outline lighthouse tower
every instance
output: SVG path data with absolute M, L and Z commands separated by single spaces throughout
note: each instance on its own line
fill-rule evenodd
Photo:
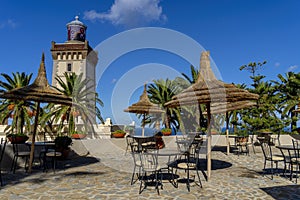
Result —
M 58 83 L 55 79 L 56 76 L 61 77 L 64 81 L 64 74 L 65 72 L 69 73 L 82 74 L 84 79 L 88 79 L 89 80 L 88 84 L 85 88 L 90 88 L 91 92 L 95 93 L 96 84 L 95 69 L 98 61 L 98 57 L 97 52 L 92 49 L 86 39 L 86 34 L 87 26 L 80 21 L 79 20 L 78 16 L 76 16 L 74 21 L 69 22 L 66 26 L 67 26 L 67 41 L 63 43 L 57 43 L 52 40 L 52 44 L 51 51 L 53 60 L 52 83 L 53 86 L 59 87 Z M 95 97 L 86 97 L 90 99 Z M 92 119 L 95 119 L 94 115 Z

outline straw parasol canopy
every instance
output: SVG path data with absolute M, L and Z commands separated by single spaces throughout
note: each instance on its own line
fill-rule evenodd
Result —
M 233 102 L 218 103 L 212 103 L 211 106 L 211 114 L 217 114 L 224 113 L 236 110 L 244 109 L 245 108 L 249 108 L 257 105 L 257 103 L 252 101 L 246 100 L 241 100 L 243 101 Z
M 208 124 L 207 147 L 207 175 L 210 179 L 211 171 L 211 132 L 210 127 L 211 115 L 211 111 L 215 112 L 219 109 L 224 112 L 241 107 L 244 101 L 248 101 L 257 100 L 259 96 L 257 94 L 253 94 L 246 90 L 238 88 L 233 84 L 228 84 L 218 80 L 215 76 L 210 66 L 209 52 L 207 51 L 201 53 L 200 62 L 200 69 L 197 81 L 179 94 L 174 96 L 171 101 L 167 102 L 164 106 L 171 107 L 176 107 L 185 105 L 206 104 L 207 106 Z M 242 102 L 240 104 L 234 102 Z
M 146 114 L 153 113 L 162 113 L 164 112 L 157 104 L 151 103 L 148 97 L 147 93 L 146 84 L 144 86 L 144 90 L 141 96 L 140 95 L 140 100 L 136 103 L 133 104 L 123 111 L 126 112 L 127 112 L 139 114 L 143 114 L 143 120 L 145 120 L 145 118 Z M 144 136 L 144 124 L 142 127 L 142 136 Z
M 29 172 L 31 172 L 34 153 L 34 148 L 35 138 L 37 130 L 40 103 L 43 102 L 62 104 L 68 105 L 72 105 L 72 100 L 70 97 L 66 96 L 50 86 L 46 77 L 45 62 L 44 63 L 45 58 L 43 52 L 40 65 L 37 76 L 33 84 L 20 88 L 14 89 L 10 91 L 0 94 L 0 98 L 9 99 L 21 100 L 28 101 L 33 101 L 37 102 L 37 111 L 34 124 L 34 128 L 32 137 L 32 141 L 30 157 L 29 168 Z

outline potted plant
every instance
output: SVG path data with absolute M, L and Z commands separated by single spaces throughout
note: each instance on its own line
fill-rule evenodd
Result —
M 237 141 L 237 142 L 242 143 L 248 142 L 249 135 L 248 134 L 247 130 L 239 130 L 236 135 L 238 136 Z
M 74 131 L 71 135 L 72 138 L 75 139 L 82 139 L 86 137 L 87 135 L 85 132 L 81 131 Z
M 124 138 L 124 137 L 126 134 L 126 132 L 122 130 L 117 130 L 113 132 L 112 133 L 112 137 L 115 138 Z
M 65 158 L 67 158 L 69 154 L 70 150 L 70 146 L 72 143 L 72 139 L 68 136 L 57 136 L 54 141 L 55 145 L 56 151 L 58 151 L 62 153 L 62 157 Z
M 19 133 L 15 134 L 8 134 L 7 136 L 8 140 L 12 143 L 19 144 L 25 143 L 29 138 L 26 134 L 22 133 Z
M 172 129 L 170 128 L 163 128 L 162 130 L 161 128 L 161 132 L 164 136 L 168 136 L 172 134 Z
M 218 130 L 215 128 L 211 128 L 211 134 L 214 135 L 218 134 Z

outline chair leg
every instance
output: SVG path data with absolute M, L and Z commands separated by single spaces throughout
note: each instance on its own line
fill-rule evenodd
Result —
M 13 163 L 13 172 L 15 175 L 15 172 L 17 165 L 18 156 L 16 156 Z
M 1 186 L 3 186 L 2 173 L 0 168 L 0 180 Z
M 155 175 L 156 187 L 155 185 L 158 195 L 160 195 L 159 190 L 159 186 L 158 188 L 159 184 L 158 177 L 158 173 L 159 172 L 155 171 Z
M 54 157 L 52 157 L 53 171 L 55 175 L 56 165 L 56 158 Z
M 271 178 L 273 181 L 273 161 L 271 161 Z
M 9 171 L 13 172 L 15 159 L 15 156 L 14 156 L 12 161 L 11 170 Z
M 28 166 L 29 163 L 28 159 L 29 159 L 26 155 L 25 160 L 25 165 L 24 166 L 26 174 L 28 170 L 27 164 Z
M 135 174 L 136 166 L 134 166 L 134 167 L 131 180 L 131 184 L 132 186 L 134 182 L 133 182 Z
M 145 189 L 147 185 L 145 180 L 144 180 L 146 177 L 146 173 L 145 171 L 141 177 L 140 183 L 140 187 L 139 194 L 141 194 L 144 189 Z M 143 188 L 142 185 L 144 181 L 145 186 Z
M 187 188 L 190 193 L 190 185 L 189 172 L 191 170 L 187 169 Z
M 293 167 L 294 167 L 292 163 L 289 165 L 291 166 L 290 169 L 290 181 L 292 181 L 293 171 Z
M 264 160 L 264 168 L 263 169 L 264 173 L 263 174 L 265 173 L 266 169 L 266 160 Z
M 196 171 L 200 185 L 201 189 L 202 188 L 202 184 L 199 173 L 198 169 L 196 169 Z

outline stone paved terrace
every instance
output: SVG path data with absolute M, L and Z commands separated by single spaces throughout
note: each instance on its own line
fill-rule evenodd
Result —
M 130 183 L 132 168 L 131 163 L 132 161 L 129 153 L 125 155 L 125 139 L 102 139 L 100 140 L 90 140 L 82 141 L 83 145 L 79 151 L 83 154 L 88 149 L 91 153 L 87 156 L 73 156 L 71 160 L 64 161 L 65 167 L 63 170 L 61 161 L 58 164 L 58 168 L 55 174 L 50 170 L 46 173 L 35 167 L 32 174 L 26 174 L 23 168 L 18 169 L 15 175 L 4 171 L 3 175 L 4 185 L 0 191 L 0 199 L 98 199 L 188 199 L 300 199 L 300 185 L 290 181 L 286 177 L 276 176 L 271 181 L 270 176 L 261 176 L 263 164 L 263 156 L 259 147 L 255 147 L 256 155 L 251 150 L 249 156 L 245 155 L 238 156 L 234 154 L 227 156 L 224 152 L 224 148 L 216 148 L 212 153 L 213 162 L 212 163 L 213 167 L 211 179 L 207 182 L 201 174 L 203 189 L 193 185 L 190 192 L 188 192 L 185 184 L 180 184 L 176 190 L 168 181 L 164 181 L 164 189 L 160 191 L 160 196 L 158 196 L 155 190 L 149 187 L 139 195 L 139 184 L 138 182 L 131 186 Z M 80 144 L 75 142 L 74 146 L 80 146 Z M 203 166 L 205 169 L 205 162 Z

